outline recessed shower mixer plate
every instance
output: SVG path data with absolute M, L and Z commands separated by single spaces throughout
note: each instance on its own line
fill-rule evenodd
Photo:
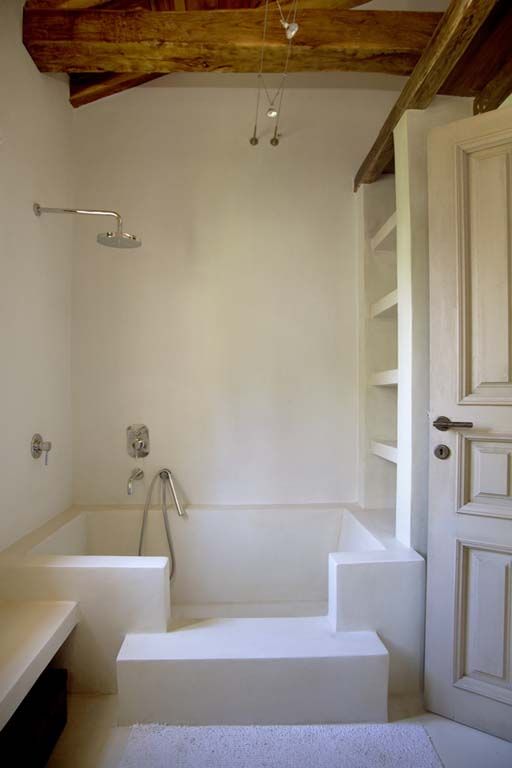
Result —
M 147 426 L 143 424 L 134 424 L 127 427 L 127 451 L 130 457 L 135 458 L 143 458 L 149 455 L 150 449 L 149 431 Z

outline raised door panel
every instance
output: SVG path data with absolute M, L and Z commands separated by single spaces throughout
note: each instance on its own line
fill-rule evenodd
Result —
M 459 456 L 459 466 L 458 513 L 512 519 L 512 435 L 476 435 L 459 436 L 458 452 Z
M 458 260 L 460 299 L 459 334 L 459 403 L 464 404 L 512 404 L 512 353 L 511 334 L 512 280 L 511 276 L 512 196 L 512 142 L 508 139 L 489 148 L 480 143 L 459 148 L 458 161 L 458 212 Z
M 511 595 L 512 550 L 495 545 L 481 544 L 476 542 L 458 541 L 458 602 L 455 647 L 455 659 L 454 682 L 456 686 L 507 704 L 512 704 L 512 684 L 511 671 L 512 651 L 511 628 Z

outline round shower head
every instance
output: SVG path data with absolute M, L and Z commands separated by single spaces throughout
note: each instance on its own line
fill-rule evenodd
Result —
M 136 248 L 141 246 L 141 241 L 135 236 L 125 232 L 118 232 L 107 232 L 98 234 L 97 238 L 97 242 L 102 245 L 119 248 Z

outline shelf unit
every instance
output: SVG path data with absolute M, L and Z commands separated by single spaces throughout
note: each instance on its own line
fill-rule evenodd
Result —
M 398 365 L 398 318 L 400 310 L 399 293 L 397 287 L 397 222 L 394 177 L 387 177 L 362 189 L 360 196 L 360 256 L 361 260 L 360 305 L 365 308 L 361 318 L 360 375 L 366 386 L 361 404 L 360 467 L 361 503 L 367 508 L 396 509 L 396 484 L 398 457 L 397 435 L 399 374 Z
M 397 219 L 396 210 L 389 217 L 379 228 L 370 240 L 370 246 L 373 252 L 384 251 L 396 251 L 396 235 Z
M 372 440 L 370 448 L 372 454 L 395 464 L 397 464 L 398 458 L 398 450 L 396 441 L 392 441 L 382 440 L 383 441 Z
M 373 373 L 370 378 L 370 384 L 373 386 L 389 387 L 398 386 L 398 379 L 399 373 L 398 369 L 391 369 Z
M 427 552 L 429 438 L 430 429 L 426 414 L 429 408 L 429 306 L 428 136 L 433 128 L 467 117 L 470 111 L 465 100 L 444 100 L 425 110 L 407 110 L 394 130 L 395 175 L 384 175 L 372 184 L 362 185 L 357 193 L 359 233 L 359 379 L 361 383 L 359 402 L 359 503 L 368 509 L 388 509 L 394 512 L 396 538 L 404 545 L 411 546 L 423 555 Z
M 398 301 L 398 291 L 395 289 L 370 305 L 370 316 L 372 319 L 377 318 L 397 317 Z
M 380 262 L 378 271 L 373 263 L 376 278 L 372 281 L 369 275 L 367 285 L 369 289 L 380 290 L 379 277 L 383 284 L 390 280 L 395 286 L 397 282 L 396 257 L 396 239 L 397 218 L 396 211 L 393 211 L 370 239 L 369 244 L 369 269 L 372 269 L 372 261 L 381 260 L 384 252 L 393 256 L 388 265 L 384 266 Z M 381 350 L 386 348 L 395 349 L 397 345 L 398 329 L 397 319 L 399 306 L 398 289 L 394 289 L 369 304 L 369 324 L 387 317 L 392 318 L 396 321 L 388 327 L 379 329 L 379 338 Z M 392 439 L 374 439 L 370 431 L 370 453 L 378 458 L 396 465 L 398 461 L 397 428 L 397 418 L 393 418 L 395 423 L 387 425 L 393 435 Z M 370 373 L 369 384 L 373 387 L 393 388 L 394 392 L 389 396 L 393 398 L 394 411 L 397 412 L 397 400 L 399 376 L 399 368 L 392 368 L 385 370 L 377 370 Z M 383 429 L 377 418 L 371 429 Z M 371 338 L 371 327 L 369 335 Z

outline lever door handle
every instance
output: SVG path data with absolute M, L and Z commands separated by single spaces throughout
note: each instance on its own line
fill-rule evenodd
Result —
M 451 421 L 448 417 L 442 416 L 435 419 L 433 423 L 433 426 L 440 431 L 447 431 L 451 429 L 468 429 L 473 428 L 474 425 L 473 422 L 463 422 Z

